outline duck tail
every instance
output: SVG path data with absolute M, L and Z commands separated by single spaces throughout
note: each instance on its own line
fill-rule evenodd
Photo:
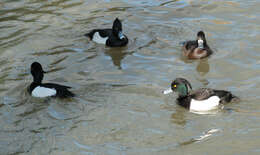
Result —
M 222 98 L 226 101 L 224 102 L 230 102 L 234 99 L 235 95 L 234 97 L 230 92 L 226 92 L 228 93 Z
M 69 91 L 67 91 L 66 95 L 65 93 L 66 97 L 75 97 L 75 94 Z
M 70 91 L 66 89 L 67 90 L 63 90 L 58 93 L 60 94 L 57 94 L 58 97 L 63 98 L 68 98 L 75 97 L 75 94 Z
M 90 32 L 85 34 L 84 36 L 89 37 L 91 41 L 93 38 L 93 36 L 95 32 L 93 29 L 91 32 L 90 30 Z
M 239 99 L 238 97 L 233 95 L 234 94 L 230 94 L 232 95 L 230 103 L 231 102 L 239 102 L 240 101 L 240 97 Z
M 241 100 L 236 96 L 231 93 L 232 92 L 221 90 L 215 91 L 215 93 L 221 98 L 221 102 L 224 103 L 234 102 L 238 102 Z

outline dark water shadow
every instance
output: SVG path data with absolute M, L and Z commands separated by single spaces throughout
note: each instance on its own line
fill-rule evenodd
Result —
M 119 67 L 117 68 L 121 70 L 122 68 L 122 60 L 128 55 L 130 55 L 134 53 L 135 52 L 129 52 L 124 49 L 126 48 L 121 47 L 123 48 L 109 48 L 105 49 L 105 55 L 110 56 L 112 61 L 114 65 L 114 66 Z
M 195 62 L 193 61 L 198 62 L 196 67 L 196 71 L 202 76 L 205 76 L 210 70 L 210 66 L 208 62 L 208 58 L 197 60 L 190 60 L 183 56 L 182 55 L 180 59 L 185 63 L 188 64 L 194 63 Z
M 210 66 L 208 62 L 208 59 L 201 59 L 203 60 L 199 60 L 199 62 L 196 68 L 197 72 L 201 75 L 203 76 L 207 74 L 210 70 Z
M 171 122 L 178 125 L 183 126 L 185 126 L 187 122 L 186 115 L 185 117 L 186 111 L 186 109 L 182 108 L 176 108 L 176 110 L 173 114 L 172 112 L 171 118 Z

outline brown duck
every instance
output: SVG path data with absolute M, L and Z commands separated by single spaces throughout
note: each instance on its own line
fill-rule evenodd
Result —
M 199 31 L 197 34 L 197 38 L 196 40 L 188 41 L 184 42 L 182 49 L 183 53 L 183 55 L 189 59 L 200 59 L 205 58 L 211 55 L 213 52 L 208 45 L 206 40 L 205 35 L 203 31 Z

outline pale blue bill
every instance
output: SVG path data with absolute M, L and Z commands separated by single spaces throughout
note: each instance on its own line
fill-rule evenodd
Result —
M 165 90 L 161 93 L 165 94 L 168 94 L 173 92 L 171 88 L 169 88 Z
M 125 37 L 122 32 L 123 31 L 119 31 L 118 35 L 119 39 L 121 39 L 125 38 Z

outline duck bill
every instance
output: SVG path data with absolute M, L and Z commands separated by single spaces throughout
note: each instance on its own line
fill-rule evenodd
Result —
M 199 39 L 198 42 L 198 48 L 199 48 L 203 49 L 204 47 L 203 43 L 205 42 L 201 39 Z
M 165 95 L 173 92 L 174 91 L 170 88 L 167 89 L 162 92 L 164 95 Z
M 119 39 L 124 39 L 125 37 L 122 32 L 123 31 L 119 31 L 118 35 Z

